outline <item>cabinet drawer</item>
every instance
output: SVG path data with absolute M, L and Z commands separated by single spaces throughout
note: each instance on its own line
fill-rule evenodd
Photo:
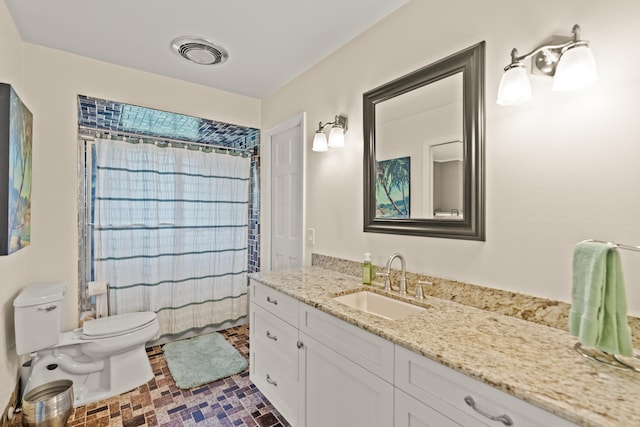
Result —
M 263 348 L 267 348 L 279 355 L 277 360 L 279 365 L 296 366 L 297 364 L 298 350 L 297 346 L 298 338 L 298 329 L 271 314 L 253 302 L 250 306 L 250 335 L 251 339 L 250 346 L 260 352 Z
M 280 358 L 281 354 L 268 346 L 257 346 L 260 348 L 254 349 L 254 342 L 251 343 L 250 375 L 250 379 L 257 387 L 287 420 L 293 425 L 297 425 L 298 413 L 298 366 L 297 359 L 294 364 L 284 363 Z
M 298 302 L 297 300 L 274 289 L 253 280 L 250 281 L 251 289 L 250 301 L 256 303 L 269 312 L 275 315 L 293 325 L 297 325 L 298 317 Z
M 301 304 L 299 325 L 300 331 L 305 333 L 352 361 L 373 373 L 388 382 L 393 384 L 393 372 L 394 344 L 382 338 L 305 304 Z
M 473 409 L 464 399 L 472 398 L 478 410 L 495 417 L 508 416 L 514 426 L 547 426 L 562 427 L 575 425 L 552 414 L 440 364 L 418 354 L 396 345 L 395 361 L 395 386 L 434 409 L 452 407 L 455 411 L 447 411 L 447 415 L 454 414 L 451 418 L 455 420 L 456 411 L 466 420 L 461 423 L 466 426 L 504 426 L 503 421 L 493 421 Z

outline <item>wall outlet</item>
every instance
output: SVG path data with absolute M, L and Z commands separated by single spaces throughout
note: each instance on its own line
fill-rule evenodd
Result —
M 315 245 L 315 229 L 313 228 L 308 228 L 307 231 L 307 237 L 306 235 L 307 244 L 312 245 L 312 246 Z

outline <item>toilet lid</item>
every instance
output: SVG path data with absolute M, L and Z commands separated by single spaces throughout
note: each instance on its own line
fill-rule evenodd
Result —
M 152 322 L 157 318 L 155 312 L 137 312 L 131 313 L 115 315 L 88 321 L 83 324 L 83 335 L 89 337 L 101 337 L 115 335 L 133 331 L 142 327 Z

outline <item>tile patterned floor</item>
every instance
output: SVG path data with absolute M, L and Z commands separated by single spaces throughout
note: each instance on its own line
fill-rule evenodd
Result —
M 187 426 L 226 427 L 246 426 L 251 427 L 286 427 L 290 426 L 250 380 L 248 369 L 239 374 L 188 390 L 183 390 L 176 387 L 165 360 L 160 345 L 146 349 L 155 375 L 152 380 L 136 389 L 113 398 L 76 408 L 68 422 L 68 427 L 121 426 L 125 427 L 148 426 L 177 427 Z M 219 332 L 249 361 L 249 333 L 248 324 Z

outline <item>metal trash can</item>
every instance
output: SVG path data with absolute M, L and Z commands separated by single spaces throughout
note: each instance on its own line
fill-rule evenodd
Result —
M 22 364 L 20 380 L 21 380 L 20 391 L 20 396 L 21 400 L 24 395 L 29 377 L 31 372 L 32 361 L 31 359 Z
M 74 395 L 73 394 L 73 382 L 70 380 L 57 380 L 36 387 L 25 394 L 22 403 L 22 421 L 24 426 L 53 427 L 64 427 L 73 410 Z

